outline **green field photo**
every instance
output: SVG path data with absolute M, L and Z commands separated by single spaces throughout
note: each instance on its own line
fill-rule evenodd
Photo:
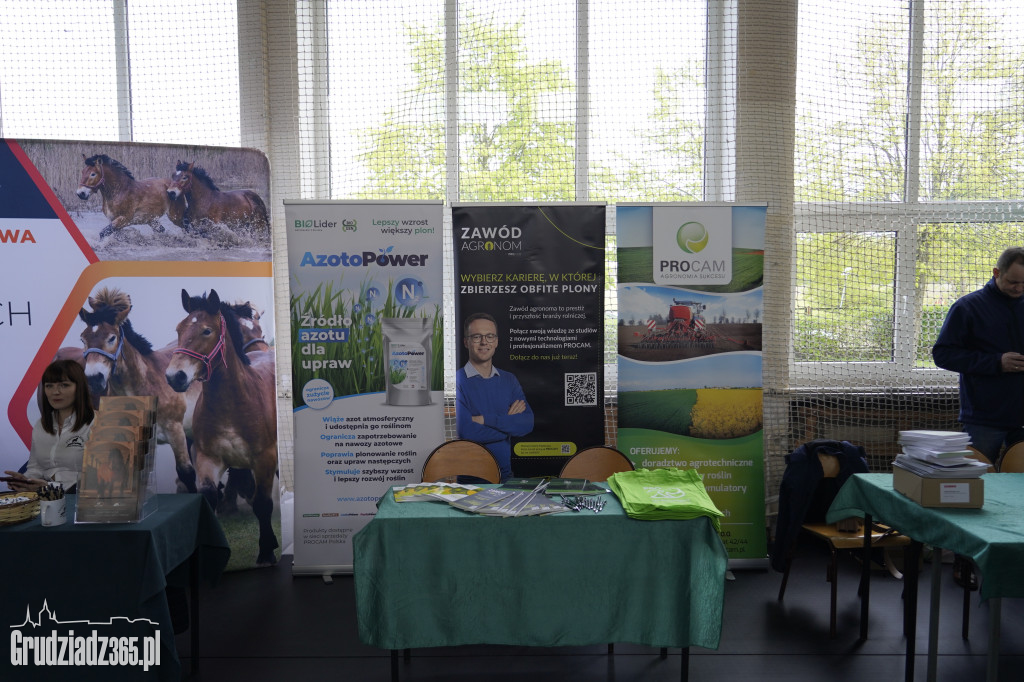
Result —
M 697 400 L 697 391 L 693 389 L 674 389 L 670 390 L 638 391 L 619 394 L 619 424 L 634 428 L 647 429 L 681 435 L 689 435 L 692 410 Z

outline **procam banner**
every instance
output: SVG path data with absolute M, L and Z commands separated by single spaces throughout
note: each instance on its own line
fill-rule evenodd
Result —
M 724 513 L 720 531 L 731 558 L 765 559 L 767 552 L 765 535 L 762 391 L 762 340 L 765 207 L 717 204 L 618 206 L 616 217 L 618 244 L 618 447 L 640 468 L 676 467 L 697 469 L 711 498 Z

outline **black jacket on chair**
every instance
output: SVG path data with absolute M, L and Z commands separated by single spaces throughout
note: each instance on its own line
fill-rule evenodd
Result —
M 774 544 L 771 554 L 771 566 L 780 573 L 785 570 L 786 557 L 796 541 L 802 524 L 806 522 L 824 522 L 826 513 L 838 491 L 853 473 L 869 473 L 864 448 L 845 441 L 818 439 L 801 445 L 785 457 L 787 464 L 780 486 L 779 507 Z M 835 478 L 825 478 L 818 455 L 819 451 L 838 457 L 840 469 Z

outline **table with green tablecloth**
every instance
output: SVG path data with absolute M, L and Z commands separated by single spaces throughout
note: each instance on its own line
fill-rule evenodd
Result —
M 159 624 L 160 641 L 161 664 L 144 675 L 145 679 L 180 680 L 181 671 L 165 588 L 169 585 L 192 586 L 194 619 L 198 612 L 194 604 L 198 579 L 216 580 L 227 562 L 231 549 L 215 516 L 203 497 L 196 494 L 158 495 L 156 510 L 138 523 L 74 524 L 75 496 L 68 496 L 68 522 L 60 526 L 42 527 L 39 518 L 0 528 L 0 558 L 3 564 L 0 597 L 0 621 L 5 629 L 37 618 L 44 604 L 52 618 L 84 635 L 95 629 L 103 633 L 105 627 L 92 625 L 116 620 L 144 618 Z M 0 679 L 98 680 L 138 679 L 142 673 L 135 667 L 51 667 L 44 670 L 12 666 L 8 643 L 0 649 Z M 193 635 L 198 635 L 198 623 L 192 622 Z
M 979 509 L 924 507 L 893 489 L 893 474 L 858 474 L 851 477 L 838 493 L 828 512 L 827 521 L 831 523 L 847 517 L 864 514 L 893 527 L 918 542 L 949 550 L 971 558 L 977 566 L 981 575 L 980 595 L 982 600 L 993 600 L 991 607 L 994 636 L 990 638 L 989 679 L 994 678 L 998 652 L 998 634 L 999 600 L 1004 597 L 1024 597 L 1024 582 L 1021 578 L 1021 568 L 1024 564 L 1024 474 L 999 473 L 984 475 L 984 506 Z M 939 563 L 934 561 L 929 647 L 929 677 L 933 678 L 935 670 L 935 643 L 937 636 Z M 913 637 L 908 635 L 908 676 L 912 678 Z M 915 580 L 907 586 L 916 590 L 916 572 L 906 574 Z
M 472 644 L 503 644 L 527 646 L 570 646 L 626 642 L 658 647 L 719 646 L 727 553 L 708 517 L 682 521 L 641 521 L 628 518 L 612 494 L 602 512 L 581 511 L 534 517 L 500 518 L 470 514 L 440 502 L 395 502 L 390 490 L 382 500 L 376 517 L 354 537 L 354 572 L 359 632 L 362 642 L 388 650 Z

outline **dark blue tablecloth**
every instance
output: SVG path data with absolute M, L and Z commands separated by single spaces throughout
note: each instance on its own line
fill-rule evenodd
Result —
M 168 584 L 188 585 L 188 559 L 197 552 L 200 576 L 215 582 L 230 557 L 229 545 L 214 514 L 202 496 L 194 494 L 157 495 L 157 510 L 140 522 L 129 524 L 74 524 L 74 496 L 69 496 L 68 522 L 60 526 L 42 527 L 38 518 L 0 529 L 0 623 L 5 634 L 0 650 L 0 680 L 125 680 L 154 679 L 179 681 L 181 673 L 165 590 Z M 160 665 L 143 672 L 140 666 L 65 666 L 40 669 L 13 665 L 11 627 L 41 620 L 45 621 L 38 627 L 28 624 L 20 628 L 23 634 L 37 636 L 70 631 L 80 637 L 94 632 L 115 636 L 152 635 L 151 644 L 159 632 Z M 144 618 L 158 625 L 129 622 Z

